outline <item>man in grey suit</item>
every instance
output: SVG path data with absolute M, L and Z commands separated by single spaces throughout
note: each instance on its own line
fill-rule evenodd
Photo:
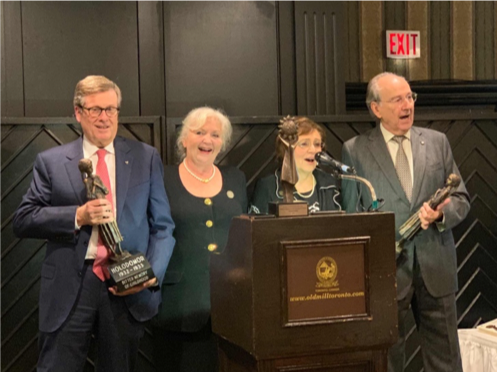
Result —
M 413 214 L 418 213 L 423 230 L 411 241 L 405 245 L 406 253 L 404 259 L 397 262 L 397 290 L 399 333 L 399 341 L 389 350 L 388 372 L 399 372 L 404 370 L 405 356 L 405 342 L 408 330 L 404 324 L 411 304 L 420 338 L 425 372 L 439 371 L 462 372 L 458 339 L 455 299 L 457 283 L 456 250 L 451 230 L 465 218 L 470 208 L 469 196 L 462 181 L 452 196 L 434 210 L 426 203 L 436 191 L 444 186 L 445 181 L 451 173 L 460 174 L 454 161 L 448 140 L 444 134 L 430 129 L 413 127 L 415 94 L 403 77 L 390 73 L 381 73 L 369 82 L 366 101 L 371 113 L 380 120 L 380 124 L 373 129 L 346 142 L 343 147 L 342 159 L 344 163 L 355 167 L 359 176 L 366 178 L 371 182 L 378 196 L 386 199 L 381 211 L 391 211 L 395 213 L 396 231 Z M 360 203 L 367 208 L 372 202 L 369 191 L 363 188 L 359 194 L 357 184 L 344 180 L 342 186 L 344 208 L 349 212 L 356 212 Z M 397 231 L 396 241 L 400 238 Z

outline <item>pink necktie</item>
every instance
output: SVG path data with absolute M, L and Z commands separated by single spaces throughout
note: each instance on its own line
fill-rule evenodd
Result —
M 109 255 L 109 251 L 103 243 L 99 234 L 97 246 L 97 255 L 93 267 L 93 272 L 103 281 L 109 278 L 109 274 L 107 268 L 108 259 Z M 105 156 L 107 152 L 105 149 L 100 149 L 97 151 L 98 159 L 96 170 L 96 173 L 101 179 L 103 183 L 107 188 L 109 192 L 106 196 L 106 198 L 111 204 L 113 211 L 113 201 L 109 175 L 107 167 L 105 160 Z

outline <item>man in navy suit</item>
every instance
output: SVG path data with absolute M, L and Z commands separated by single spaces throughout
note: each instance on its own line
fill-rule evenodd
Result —
M 74 97 L 75 115 L 83 130 L 83 136 L 73 142 L 38 153 L 33 170 L 33 180 L 14 217 L 14 231 L 19 238 L 47 239 L 47 249 L 41 272 L 41 284 L 39 308 L 40 348 L 38 371 L 83 371 L 92 333 L 97 337 L 96 371 L 135 371 L 139 342 L 144 332 L 143 323 L 157 314 L 162 295 L 159 289 L 175 243 L 172 234 L 174 227 L 163 181 L 163 166 L 157 151 L 149 145 L 117 136 L 121 92 L 117 85 L 103 76 L 88 76 L 77 84 Z M 109 286 L 103 275 L 98 276 L 98 268 L 105 268 L 105 261 L 97 266 L 99 246 L 98 225 L 115 219 L 124 239 L 120 246 L 132 254 L 142 252 L 150 263 L 156 277 L 140 285 L 121 292 Z M 104 165 L 110 189 L 109 199 L 88 200 L 78 163 L 83 158 L 90 158 L 94 170 Z
M 378 196 L 386 199 L 382 210 L 395 212 L 396 240 L 401 239 L 397 229 L 413 214 L 418 214 L 423 230 L 405 246 L 406 254 L 397 263 L 397 293 L 399 332 L 399 341 L 389 350 L 388 372 L 399 372 L 404 370 L 405 356 L 405 341 L 409 331 L 404 324 L 411 305 L 420 338 L 425 372 L 441 371 L 462 372 L 457 331 L 457 319 L 455 301 L 457 281 L 456 250 L 451 230 L 465 218 L 470 208 L 469 196 L 462 181 L 452 196 L 434 210 L 426 203 L 445 182 L 452 172 L 460 176 L 446 136 L 442 133 L 429 129 L 413 127 L 415 94 L 403 77 L 390 73 L 382 73 L 373 78 L 368 85 L 367 105 L 370 110 L 381 122 L 375 128 L 346 142 L 343 147 L 342 161 L 356 168 L 358 174 L 371 182 Z M 355 212 L 358 201 L 367 208 L 372 202 L 369 191 L 363 188 L 359 201 L 356 184 L 346 180 L 342 182 L 344 208 L 349 212 Z

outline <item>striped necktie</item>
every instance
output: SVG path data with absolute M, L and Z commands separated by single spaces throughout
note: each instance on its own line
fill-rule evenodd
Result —
M 412 184 L 411 173 L 408 160 L 403 147 L 403 141 L 407 138 L 404 136 L 395 136 L 391 139 L 398 143 L 398 150 L 396 156 L 396 161 L 395 165 L 396 171 L 402 187 L 406 195 L 409 202 L 411 202 L 412 192 Z

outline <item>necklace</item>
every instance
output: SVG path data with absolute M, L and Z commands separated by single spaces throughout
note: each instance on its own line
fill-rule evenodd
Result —
M 213 170 L 212 175 L 208 178 L 203 178 L 199 177 L 191 171 L 188 167 L 186 163 L 186 159 L 184 159 L 183 162 L 183 164 L 185 168 L 190 175 L 196 179 L 201 182 L 206 183 L 210 182 L 214 177 L 216 173 L 216 167 L 213 165 L 212 164 Z
M 309 199 L 314 193 L 316 184 L 316 181 L 314 175 L 313 176 L 313 185 L 312 189 L 310 193 L 306 195 L 301 194 L 300 192 L 295 189 L 297 194 L 301 197 L 305 199 Z

